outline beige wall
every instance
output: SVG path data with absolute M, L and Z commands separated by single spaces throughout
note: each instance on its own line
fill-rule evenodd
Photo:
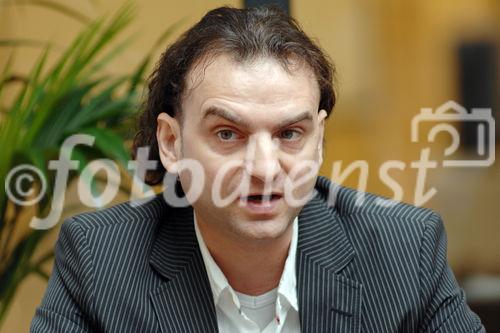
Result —
M 368 160 L 370 167 L 368 190 L 391 196 L 392 192 L 380 182 L 377 174 L 380 164 L 389 159 L 398 159 L 407 163 L 418 158 L 420 146 L 410 143 L 410 120 L 423 107 L 436 107 L 448 100 L 458 98 L 456 64 L 454 49 L 459 39 L 490 35 L 500 30 L 500 3 L 495 0 L 411 0 L 357 1 L 345 0 L 325 1 L 316 0 L 300 1 L 291 1 L 292 14 L 302 23 L 305 30 L 318 40 L 335 62 L 339 70 L 340 92 L 339 102 L 327 126 L 327 141 L 325 161 L 321 174 L 330 175 L 333 160 L 341 160 L 347 164 L 355 160 Z M 443 214 L 450 241 L 449 254 L 451 265 L 459 273 L 477 272 L 500 273 L 499 216 L 500 172 L 498 163 L 491 168 L 479 170 L 449 170 L 433 172 L 427 183 L 437 188 L 439 194 L 427 205 Z M 187 18 L 181 30 L 198 20 L 208 9 L 224 4 L 239 6 L 240 1 L 169 1 L 152 0 L 138 2 L 138 18 L 129 31 L 138 33 L 131 50 L 107 69 L 112 72 L 119 72 L 129 69 L 139 61 L 165 27 L 181 18 Z M 81 27 L 78 23 L 61 15 L 39 8 L 20 6 L 0 9 L 0 37 L 48 39 L 61 46 L 66 45 Z M 34 275 L 25 281 L 17 296 L 2 332 L 18 332 L 27 331 L 35 308 L 44 292 L 45 282 Z M 92 17 L 117 10 L 122 0 L 102 0 L 92 6 L 92 1 L 72 0 L 64 3 L 83 10 Z M 411 202 L 416 174 L 412 169 L 392 173 L 394 178 L 404 185 L 406 201 Z M 16 54 L 16 70 L 23 72 L 32 63 L 40 50 L 32 48 L 20 48 Z M 57 230 L 44 245 L 45 249 L 52 246 L 57 234 Z M 0 66 L 9 53 L 0 49 Z M 353 177 L 347 181 L 353 187 L 356 183 Z
M 472 1 L 464 0 L 428 1 L 414 0 L 355 1 L 343 0 L 329 1 L 311 0 L 291 2 L 294 15 L 303 25 L 305 30 L 316 37 L 338 66 L 340 85 L 340 100 L 327 127 L 327 151 L 321 174 L 330 176 L 333 161 L 340 160 L 345 166 L 356 160 L 368 160 L 369 168 L 368 191 L 393 196 L 392 191 L 379 180 L 378 169 L 383 162 L 393 159 L 401 160 L 408 165 L 404 171 L 395 170 L 390 173 L 404 187 L 404 201 L 413 202 L 417 171 L 409 169 L 409 163 L 419 159 L 421 145 L 410 142 L 410 123 L 413 116 L 417 115 L 422 107 L 436 108 L 448 100 L 459 100 L 459 95 L 456 50 L 459 41 L 485 38 L 495 40 L 500 50 L 500 2 L 487 0 Z M 498 241 L 500 234 L 500 209 L 498 202 L 500 195 L 500 167 L 497 163 L 491 167 L 480 169 L 438 169 L 428 173 L 427 187 L 436 187 L 437 195 L 425 205 L 438 211 L 444 218 L 449 240 L 448 254 L 451 265 L 459 276 L 474 273 L 500 274 L 500 245 Z M 443 135 L 433 148 L 433 152 L 443 154 L 438 148 L 444 148 L 448 142 Z M 357 173 L 346 181 L 351 186 L 357 186 Z

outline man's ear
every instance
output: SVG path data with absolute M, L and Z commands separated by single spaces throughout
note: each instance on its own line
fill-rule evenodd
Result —
M 323 152 L 324 132 L 325 120 L 327 116 L 327 112 L 323 109 L 318 112 L 318 124 L 319 134 L 317 150 L 318 150 L 318 157 L 319 165 L 320 167 L 323 161 Z
M 181 133 L 179 124 L 177 120 L 166 113 L 162 112 L 157 116 L 157 130 L 156 134 L 160 158 L 163 165 L 168 172 L 175 174 L 178 172 L 177 167 L 177 163 L 181 158 Z

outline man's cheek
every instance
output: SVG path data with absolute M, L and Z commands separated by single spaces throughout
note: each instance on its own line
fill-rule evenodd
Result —
M 242 178 L 241 171 L 233 168 L 221 165 L 216 165 L 206 169 L 206 184 L 204 192 L 216 203 L 218 198 L 223 200 L 230 197 L 233 197 L 240 194 L 240 187 L 243 181 Z
M 303 159 L 297 161 L 286 175 L 284 187 L 284 196 L 286 204 L 292 207 L 298 207 L 302 206 L 310 199 L 319 170 L 319 164 L 317 160 L 313 159 Z

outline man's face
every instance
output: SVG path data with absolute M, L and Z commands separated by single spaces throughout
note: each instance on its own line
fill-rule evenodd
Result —
M 203 165 L 205 184 L 201 195 L 196 200 L 187 196 L 194 209 L 198 221 L 217 234 L 240 240 L 262 240 L 278 238 L 286 232 L 303 206 L 289 203 L 284 193 L 286 180 L 296 180 L 311 170 L 302 161 L 310 161 L 319 168 L 321 161 L 324 120 L 327 113 L 323 110 L 318 113 L 319 97 L 319 88 L 313 73 L 308 67 L 296 64 L 288 74 L 277 61 L 270 58 L 261 58 L 250 63 L 237 63 L 227 56 L 217 56 L 207 66 L 199 65 L 188 74 L 186 91 L 182 104 L 183 121 L 180 132 L 180 159 L 194 159 Z M 295 199 L 305 198 L 313 189 L 316 177 L 311 176 L 290 194 Z M 182 171 L 179 178 L 183 187 L 187 192 L 192 184 L 199 183 L 201 179 L 187 171 Z M 266 198 L 262 194 L 274 194 Z M 317 176 L 317 168 L 312 172 Z

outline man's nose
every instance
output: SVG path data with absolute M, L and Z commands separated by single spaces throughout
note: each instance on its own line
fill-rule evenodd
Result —
M 252 136 L 248 147 L 246 159 L 246 167 L 248 174 L 264 182 L 275 180 L 281 171 L 281 166 L 279 160 L 279 145 L 277 140 L 273 140 L 271 136 L 267 134 L 258 135 Z

